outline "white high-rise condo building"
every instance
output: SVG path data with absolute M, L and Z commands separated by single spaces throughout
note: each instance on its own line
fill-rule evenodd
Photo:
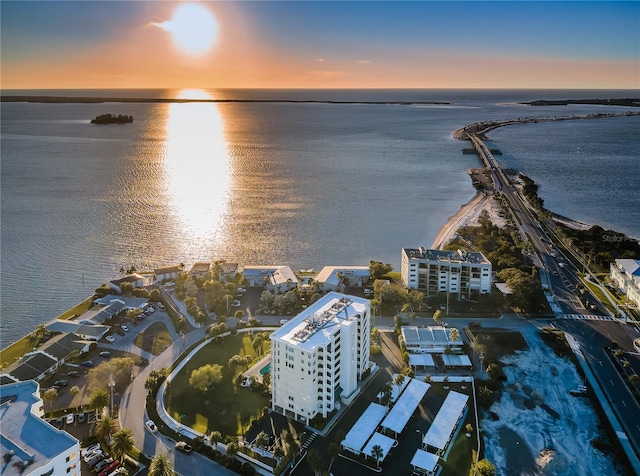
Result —
M 320 413 L 324 419 L 334 410 L 339 409 L 341 401 L 346 404 L 350 403 L 358 393 L 358 383 L 369 366 L 370 348 L 370 300 L 331 291 L 271 334 L 271 363 L 272 409 L 294 419 L 307 423 Z
M 416 249 L 410 248 L 402 248 L 401 279 L 407 289 L 414 289 L 425 291 L 428 296 L 445 293 L 468 298 L 474 293 L 485 294 L 490 293 L 491 285 L 492 265 L 481 252 L 467 252 L 462 250 L 452 251 L 421 248 Z

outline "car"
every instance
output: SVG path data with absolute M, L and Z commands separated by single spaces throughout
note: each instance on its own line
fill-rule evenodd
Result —
M 56 390 L 54 391 L 59 392 L 61 389 L 61 387 L 57 385 L 51 385 L 53 386 L 49 387 L 49 390 Z
M 64 422 L 64 418 L 62 417 L 60 417 L 55 420 L 55 426 L 59 428 L 61 428 Z
M 94 465 L 101 460 L 104 459 L 102 449 L 98 449 L 93 452 L 94 453 L 89 453 L 84 456 L 83 458 L 86 463 L 90 466 Z
M 149 307 L 146 312 L 150 314 L 151 314 L 155 312 L 155 308 L 151 307 Z
M 109 476 L 117 476 L 117 475 L 126 473 L 127 469 L 123 467 L 119 467 L 108 475 Z
M 103 471 L 99 473 L 99 476 L 107 476 L 113 471 L 120 465 L 119 461 L 115 460 L 117 461 L 114 461 L 108 466 L 102 470 Z
M 85 413 L 79 413 L 78 416 L 78 423 L 83 423 L 85 420 Z
M 94 365 L 92 361 L 88 360 L 82 362 L 81 365 L 87 367 L 93 367 Z
M 288 319 L 283 319 L 281 320 L 280 321 L 280 325 L 283 325 L 287 323 L 288 321 Z
M 68 380 L 61 379 L 54 382 L 54 385 L 58 386 L 63 387 L 67 386 L 69 384 Z
M 76 378 L 80 376 L 80 373 L 81 372 L 73 370 L 75 371 L 71 371 L 66 374 L 70 377 Z
M 111 357 L 111 353 L 108 351 L 103 351 L 99 353 L 99 356 L 105 358 L 109 358 Z
M 237 300 L 234 300 L 231 305 L 233 306 L 231 307 L 238 307 L 242 305 L 241 301 Z
M 164 307 L 163 303 L 159 302 L 157 304 L 158 308 L 162 309 L 163 310 L 165 309 L 165 305 Z
M 242 287 L 238 287 L 236 291 L 237 293 L 241 294 L 246 292 L 246 289 Z
M 185 454 L 189 454 L 191 453 L 193 449 L 190 445 L 183 441 L 182 441 L 175 443 L 175 449 L 179 450 Z
M 68 413 L 66 417 L 66 424 L 71 424 L 73 423 L 75 419 L 75 415 L 72 413 Z
M 150 420 L 145 422 L 145 425 L 151 432 L 155 432 L 157 428 L 156 427 L 155 423 L 152 421 Z
M 105 459 L 104 459 L 96 464 L 93 468 L 94 471 L 99 472 L 100 472 L 114 462 L 113 458 L 109 457 Z
M 107 337 L 106 335 L 106 340 L 109 342 L 115 342 L 115 337 L 112 335 L 108 335 Z
M 101 451 L 100 453 L 85 456 L 84 461 L 90 468 L 92 468 L 105 458 Z
M 91 453 L 98 449 L 101 449 L 101 447 L 100 443 L 95 443 L 81 450 L 81 455 L 83 458 L 86 454 Z
M 555 271 L 553 271 L 553 276 L 555 277 L 559 276 L 559 275 L 558 271 L 553 270 Z
M 129 327 L 127 325 L 124 325 L 120 326 L 121 330 L 125 332 L 128 332 L 129 331 Z

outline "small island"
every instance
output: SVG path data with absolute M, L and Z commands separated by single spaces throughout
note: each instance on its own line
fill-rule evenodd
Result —
M 116 124 L 133 123 L 133 116 L 129 115 L 120 115 L 116 116 L 111 114 L 102 114 L 91 120 L 91 124 Z

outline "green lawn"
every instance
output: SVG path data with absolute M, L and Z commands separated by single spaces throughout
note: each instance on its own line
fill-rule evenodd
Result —
M 27 353 L 32 351 L 37 343 L 28 335 L 27 335 L 2 350 L 0 355 L 1 365 L 4 368 L 16 361 Z M 91 307 L 93 300 L 93 295 L 84 301 L 71 308 L 56 318 L 59 319 L 69 319 L 73 317 L 77 314 L 80 315 L 87 311 Z
M 155 355 L 158 355 L 164 351 L 172 342 L 171 337 L 166 326 L 163 322 L 155 322 L 137 336 L 134 341 L 134 344 L 140 348 Z
M 185 366 L 180 373 L 175 376 L 165 396 L 165 402 L 168 413 L 176 420 L 204 434 L 216 430 L 225 435 L 241 435 L 247 430 L 252 420 L 260 418 L 263 408 L 270 404 L 270 400 L 261 393 L 235 385 L 233 381 L 234 373 L 227 365 L 229 358 L 236 354 L 256 356 L 248 333 L 242 333 L 235 336 L 228 336 L 220 343 L 211 343 L 202 348 Z M 191 371 L 206 364 L 219 364 L 223 366 L 223 379 L 217 386 L 203 393 L 192 388 L 188 382 Z M 263 355 L 267 351 L 269 342 L 265 342 Z

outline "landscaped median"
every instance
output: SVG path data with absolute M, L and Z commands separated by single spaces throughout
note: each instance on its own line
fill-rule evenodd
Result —
M 270 352 L 268 334 L 273 329 L 261 329 L 251 328 L 238 331 L 234 330 L 220 337 L 207 339 L 192 347 L 187 354 L 177 361 L 156 395 L 150 395 L 147 401 L 147 413 L 157 423 L 159 430 L 177 441 L 188 441 L 195 449 L 236 471 L 242 468 L 240 462 L 228 457 L 236 451 L 238 437 L 245 434 L 268 410 L 270 400 L 268 391 L 260 382 L 254 382 L 248 387 L 241 386 L 243 372 Z M 201 391 L 192 377 L 195 371 L 207 366 L 215 367 L 211 375 L 220 374 L 219 379 L 215 378 Z M 218 432 L 221 436 L 220 442 L 227 442 L 227 457 L 212 448 L 219 447 L 208 442 L 212 432 Z M 230 441 L 236 444 L 229 447 Z

